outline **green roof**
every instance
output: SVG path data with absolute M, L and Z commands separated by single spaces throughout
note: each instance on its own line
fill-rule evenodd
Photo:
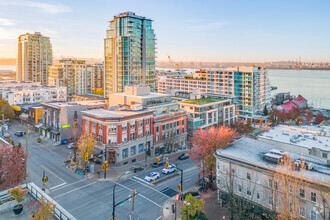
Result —
M 214 98 L 208 97 L 209 98 L 205 98 L 193 100 L 182 101 L 181 103 L 189 104 L 200 105 L 207 104 L 215 102 L 217 102 L 225 100 L 225 99 L 218 98 Z

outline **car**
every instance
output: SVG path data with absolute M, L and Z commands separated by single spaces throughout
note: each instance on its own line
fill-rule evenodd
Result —
M 68 149 L 71 149 L 75 147 L 77 145 L 75 143 L 71 143 L 68 145 Z
M 7 124 L 3 124 L 3 126 L 4 130 L 8 130 L 8 125 Z
M 17 131 L 16 130 L 15 135 L 19 137 L 23 136 L 26 132 L 21 131 Z
M 150 182 L 159 178 L 160 178 L 160 174 L 157 172 L 153 172 L 151 173 L 144 178 L 145 181 Z
M 152 164 L 152 167 L 156 168 L 164 165 L 164 162 L 162 161 L 160 161 L 159 164 L 156 162 Z
M 169 167 L 170 168 L 166 168 L 162 169 L 162 173 L 167 174 L 169 174 L 176 171 L 177 169 L 175 165 L 174 164 L 170 164 Z
M 180 160 L 184 160 L 189 158 L 189 155 L 187 154 L 182 154 L 177 158 Z
M 10 134 L 9 133 L 5 133 L 4 136 L 4 138 L 10 138 Z

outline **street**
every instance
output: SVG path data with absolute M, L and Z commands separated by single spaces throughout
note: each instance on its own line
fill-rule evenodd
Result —
M 64 145 L 55 146 L 49 141 L 44 140 L 40 143 L 37 142 L 38 134 L 32 131 L 29 135 L 29 150 L 30 156 L 28 160 L 28 181 L 32 181 L 40 187 L 43 186 L 42 182 L 43 170 L 48 178 L 47 186 L 50 196 L 54 198 L 57 202 L 78 219 L 98 219 L 102 220 L 112 218 L 113 182 L 101 182 L 90 179 L 86 179 L 83 175 L 72 173 L 65 167 L 64 162 L 70 158 L 70 150 Z M 163 181 L 160 181 L 168 175 L 160 173 L 164 166 L 157 168 L 151 168 L 126 179 L 119 181 L 116 187 L 116 194 L 115 198 L 117 203 L 131 195 L 134 188 L 138 194 L 135 199 L 134 206 L 134 219 L 146 219 L 150 220 L 161 219 L 161 206 L 167 200 L 178 193 L 178 185 L 181 179 L 180 175 L 170 173 L 171 177 Z M 184 191 L 196 185 L 199 171 L 191 160 L 175 161 L 177 167 L 184 170 L 183 187 Z M 129 219 L 132 212 L 132 200 L 116 207 L 116 219 Z M 25 146 L 26 136 L 18 137 L 14 135 L 15 131 L 19 129 L 23 130 L 25 125 L 22 126 L 15 122 L 9 128 L 8 132 L 17 145 L 19 141 Z M 143 178 L 151 172 L 159 172 L 162 176 L 153 184 L 148 183 Z

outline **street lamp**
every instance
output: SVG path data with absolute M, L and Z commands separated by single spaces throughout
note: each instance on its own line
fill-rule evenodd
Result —
M 120 175 L 118 179 L 117 179 L 113 188 L 113 211 L 112 216 L 113 214 L 113 220 L 115 219 L 115 188 L 118 182 L 122 176 L 129 173 L 131 171 L 126 171 L 126 172 Z
M 189 219 L 188 215 L 189 217 L 188 208 L 188 207 L 192 204 L 186 201 L 182 202 L 184 203 L 187 209 L 186 214 L 187 217 L 185 218 L 188 220 Z

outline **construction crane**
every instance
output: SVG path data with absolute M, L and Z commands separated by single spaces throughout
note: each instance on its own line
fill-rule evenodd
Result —
M 179 69 L 179 65 L 173 61 L 170 57 L 169 55 L 168 58 L 171 64 L 176 71 L 180 70 Z

